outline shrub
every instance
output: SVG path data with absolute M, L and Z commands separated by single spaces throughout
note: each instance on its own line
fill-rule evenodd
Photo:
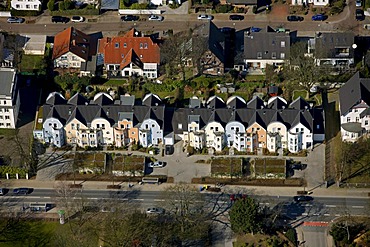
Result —
M 149 8 L 149 4 L 145 3 L 135 3 L 131 5 L 130 8 L 131 9 L 147 9 Z
M 62 2 L 58 2 L 58 10 L 61 11 L 65 10 L 65 7 L 64 2 L 60 1 Z
M 19 10 L 11 9 L 10 11 L 12 16 L 36 16 L 41 14 L 41 12 L 40 11 L 24 10 Z
M 54 11 L 55 9 L 55 1 L 54 0 L 50 0 L 47 4 L 47 7 L 49 11 Z
M 291 229 L 288 229 L 286 233 L 285 232 L 285 236 L 293 243 L 296 244 L 297 242 L 297 238 L 295 230 L 293 228 L 289 228 Z
M 233 10 L 233 6 L 228 4 L 222 5 L 223 4 L 218 4 L 217 6 L 216 4 L 215 11 L 217 13 L 227 13 L 232 11 Z
M 74 6 L 72 1 L 70 0 L 64 0 L 64 9 L 67 10 L 72 9 Z

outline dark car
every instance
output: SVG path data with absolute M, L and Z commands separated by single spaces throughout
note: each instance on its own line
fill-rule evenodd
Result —
M 127 22 L 130 21 L 135 21 L 139 20 L 139 16 L 131 15 L 125 15 L 121 17 L 121 21 Z
M 243 194 L 231 194 L 230 197 L 230 201 L 231 201 L 233 202 L 238 200 L 247 198 L 247 195 Z
M 25 195 L 30 194 L 32 190 L 29 188 L 17 188 L 13 189 L 13 194 L 18 195 Z
M 359 21 L 363 21 L 365 18 L 364 11 L 361 9 L 356 9 L 355 14 L 356 20 Z
M 24 18 L 16 17 L 10 17 L 7 19 L 7 23 L 22 23 L 26 20 Z
M 312 21 L 323 21 L 327 19 L 327 16 L 323 14 L 317 14 L 313 16 L 312 17 Z
M 291 22 L 299 22 L 304 20 L 304 18 L 300 16 L 291 15 L 287 17 L 287 20 Z
M 252 27 L 248 30 L 251 32 L 258 32 L 262 30 L 261 28 L 256 27 Z
M 7 194 L 9 190 L 5 188 L 0 188 L 0 196 L 3 196 Z
M 230 15 L 229 18 L 229 20 L 244 20 L 244 16 L 240 15 L 239 15 L 233 14 L 235 15 Z
M 174 147 L 171 145 L 166 145 L 165 148 L 165 154 L 168 155 L 172 155 L 174 152 Z
M 291 165 L 291 169 L 296 170 L 302 170 L 303 169 L 303 165 L 299 163 L 295 163 L 297 164 L 293 164 Z
M 313 199 L 313 197 L 309 196 L 301 195 L 303 196 L 294 196 L 293 198 L 295 202 L 303 202 L 312 201 Z
M 55 23 L 67 23 L 69 22 L 69 18 L 60 16 L 52 16 L 52 22 Z

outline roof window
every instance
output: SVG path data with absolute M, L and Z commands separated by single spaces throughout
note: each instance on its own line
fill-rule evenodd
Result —
M 119 43 L 117 43 L 119 42 L 115 43 L 115 48 L 119 48 Z

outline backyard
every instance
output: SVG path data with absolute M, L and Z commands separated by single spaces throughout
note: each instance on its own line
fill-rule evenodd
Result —
M 213 176 L 226 177 L 241 177 L 245 172 L 244 160 L 241 158 L 215 158 L 217 159 L 212 159 L 211 164 L 211 175 Z
M 118 154 L 112 154 L 112 173 L 116 176 L 142 176 L 144 172 L 145 157 L 141 156 L 133 156 L 123 155 L 116 153 Z
M 254 176 L 257 178 L 281 178 L 285 179 L 286 177 L 286 160 L 280 159 L 254 159 L 256 160 L 252 161 L 252 166 L 254 170 Z

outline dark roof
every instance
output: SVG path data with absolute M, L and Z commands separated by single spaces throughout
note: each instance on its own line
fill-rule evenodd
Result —
M 101 93 L 101 94 L 95 96 L 93 102 L 93 103 L 101 106 L 105 105 L 109 105 L 114 103 L 112 99 L 105 93 Z
M 59 105 L 66 104 L 66 102 L 67 102 L 63 96 L 60 95 L 62 94 L 55 92 L 51 93 L 50 93 L 46 101 L 46 104 L 53 105 Z
M 200 105 L 200 100 L 197 98 L 190 98 L 189 101 L 189 108 L 199 108 L 201 104 Z
M 104 10 L 118 10 L 119 8 L 119 0 L 101 0 L 101 8 L 99 9 Z
M 368 105 L 370 105 L 370 78 L 360 78 L 360 75 L 358 71 L 354 76 L 349 79 L 344 86 L 340 88 L 339 93 L 340 107 L 340 111 L 341 115 L 343 115 L 348 112 L 351 108 L 360 103 L 363 101 Z
M 239 96 L 232 96 L 226 101 L 227 107 L 235 109 L 243 108 L 247 106 L 247 105 L 244 99 Z
M 309 104 L 301 97 L 300 96 L 292 102 L 289 106 L 290 108 L 295 109 L 299 109 L 297 110 L 303 109 L 310 108 Z
M 120 104 L 122 105 L 126 105 L 133 106 L 135 103 L 135 97 L 133 94 L 132 96 L 128 95 L 121 95 L 120 98 Z
M 157 95 L 151 93 L 146 95 L 145 96 L 142 102 L 143 105 L 150 106 L 162 105 L 163 104 L 161 100 Z
M 75 105 L 83 105 L 87 103 L 88 103 L 88 101 L 85 97 L 78 93 L 77 93 L 71 97 L 68 101 L 68 104 Z
M 340 126 L 345 130 L 349 132 L 356 133 L 362 132 L 364 129 L 361 125 L 361 123 L 355 122 L 348 122 L 350 123 L 345 123 Z
M 265 107 L 265 103 L 262 99 L 257 96 L 253 96 L 253 98 L 248 102 L 247 103 L 247 107 L 253 109 L 260 109 Z
M 244 59 L 288 59 L 290 52 L 290 32 L 277 32 L 269 27 L 267 27 L 258 32 L 245 32 L 244 37 Z M 280 58 L 282 53 L 284 53 L 284 58 Z
M 268 106 L 266 107 L 273 109 L 283 109 L 287 107 L 287 105 L 284 99 L 280 97 L 276 96 L 274 97 L 269 99 L 268 104 Z
M 354 53 L 352 46 L 355 42 L 355 37 L 354 33 L 350 32 L 327 32 L 321 33 L 321 32 L 316 34 L 315 41 L 315 58 L 344 58 L 353 57 Z M 344 51 L 340 53 L 335 51 L 336 46 L 338 48 L 349 48 L 349 52 L 348 55 L 344 55 Z
M 223 108 L 225 107 L 225 103 L 224 102 L 220 97 L 216 96 L 214 96 L 210 97 L 207 101 L 207 107 L 210 108 L 216 109 L 217 108 Z

